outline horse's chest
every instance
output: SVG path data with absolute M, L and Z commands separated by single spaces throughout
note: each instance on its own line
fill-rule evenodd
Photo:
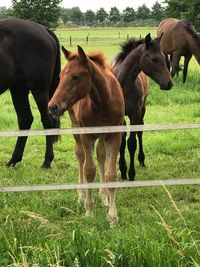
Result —
M 80 106 L 76 108 L 76 117 L 77 121 L 80 126 L 94 126 L 109 125 L 114 119 L 115 121 L 115 114 L 108 108 L 99 108 L 88 105 L 80 105 Z

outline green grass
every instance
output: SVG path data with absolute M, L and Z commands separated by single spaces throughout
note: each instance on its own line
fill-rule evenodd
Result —
M 107 209 L 101 207 L 97 190 L 94 190 L 94 216 L 90 218 L 84 217 L 84 207 L 77 203 L 77 195 L 75 191 L 16 193 L 0 193 L 0 266 L 61 266 L 102 267 L 112 266 L 119 267 L 146 266 L 150 267 L 177 266 L 200 266 L 200 228 L 199 221 L 200 199 L 200 186 L 175 186 L 165 188 L 161 187 L 126 189 L 117 190 L 117 203 L 119 223 L 112 229 L 106 219 Z M 43 160 L 45 145 L 45 137 L 29 137 L 22 162 L 13 169 L 6 169 L 5 164 L 9 160 L 15 144 L 15 138 L 1 138 L 0 147 L 0 173 L 1 185 L 11 185 L 65 183 L 76 183 L 78 176 L 77 164 L 74 152 L 74 141 L 72 136 L 62 136 L 61 140 L 55 145 L 55 159 L 50 170 L 44 170 L 40 168 Z M 200 143 L 199 130 L 176 130 L 178 131 L 144 132 L 144 146 L 147 166 L 143 169 L 136 161 L 136 180 L 180 178 L 198 178 L 200 171 Z M 151 80 L 145 119 L 145 124 L 189 122 L 199 122 L 200 112 L 200 70 L 194 58 L 189 66 L 188 81 L 184 86 L 180 77 L 175 77 L 173 90 L 166 92 L 159 89 L 157 85 Z M 86 47 L 83 40 L 81 45 L 87 50 L 102 50 L 109 61 L 119 50 L 117 42 L 122 41 L 122 37 L 118 40 L 117 29 L 80 29 L 61 31 L 62 36 L 74 35 L 74 37 L 84 36 L 89 31 L 91 36 L 104 40 L 115 35 L 116 42 L 112 45 L 106 41 L 102 44 L 91 43 Z M 17 129 L 16 117 L 9 93 L 1 94 L 0 121 L 0 130 L 13 130 Z M 32 129 L 42 129 L 38 111 L 32 97 L 30 97 L 35 118 Z M 125 40 L 127 32 L 135 30 L 135 34 L 155 32 L 155 29 L 127 29 L 123 30 Z M 70 122 L 66 113 L 61 119 L 62 127 L 70 127 Z M 71 47 L 66 47 L 72 50 L 76 49 L 75 44 Z

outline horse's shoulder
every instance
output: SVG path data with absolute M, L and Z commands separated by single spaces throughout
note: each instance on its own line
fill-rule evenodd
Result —
M 146 96 L 148 91 L 148 78 L 146 74 L 142 71 L 141 71 L 138 76 L 138 78 L 140 82 L 142 91 L 143 91 L 143 95 Z

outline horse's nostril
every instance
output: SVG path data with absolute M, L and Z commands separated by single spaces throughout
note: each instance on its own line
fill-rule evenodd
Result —
M 59 110 L 59 106 L 57 104 L 53 104 L 55 105 L 49 106 L 49 109 L 52 114 L 54 114 Z

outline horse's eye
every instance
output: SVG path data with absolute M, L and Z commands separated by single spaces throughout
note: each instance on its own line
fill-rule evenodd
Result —
M 73 81 L 79 81 L 81 79 L 81 75 L 74 75 L 72 78 Z

